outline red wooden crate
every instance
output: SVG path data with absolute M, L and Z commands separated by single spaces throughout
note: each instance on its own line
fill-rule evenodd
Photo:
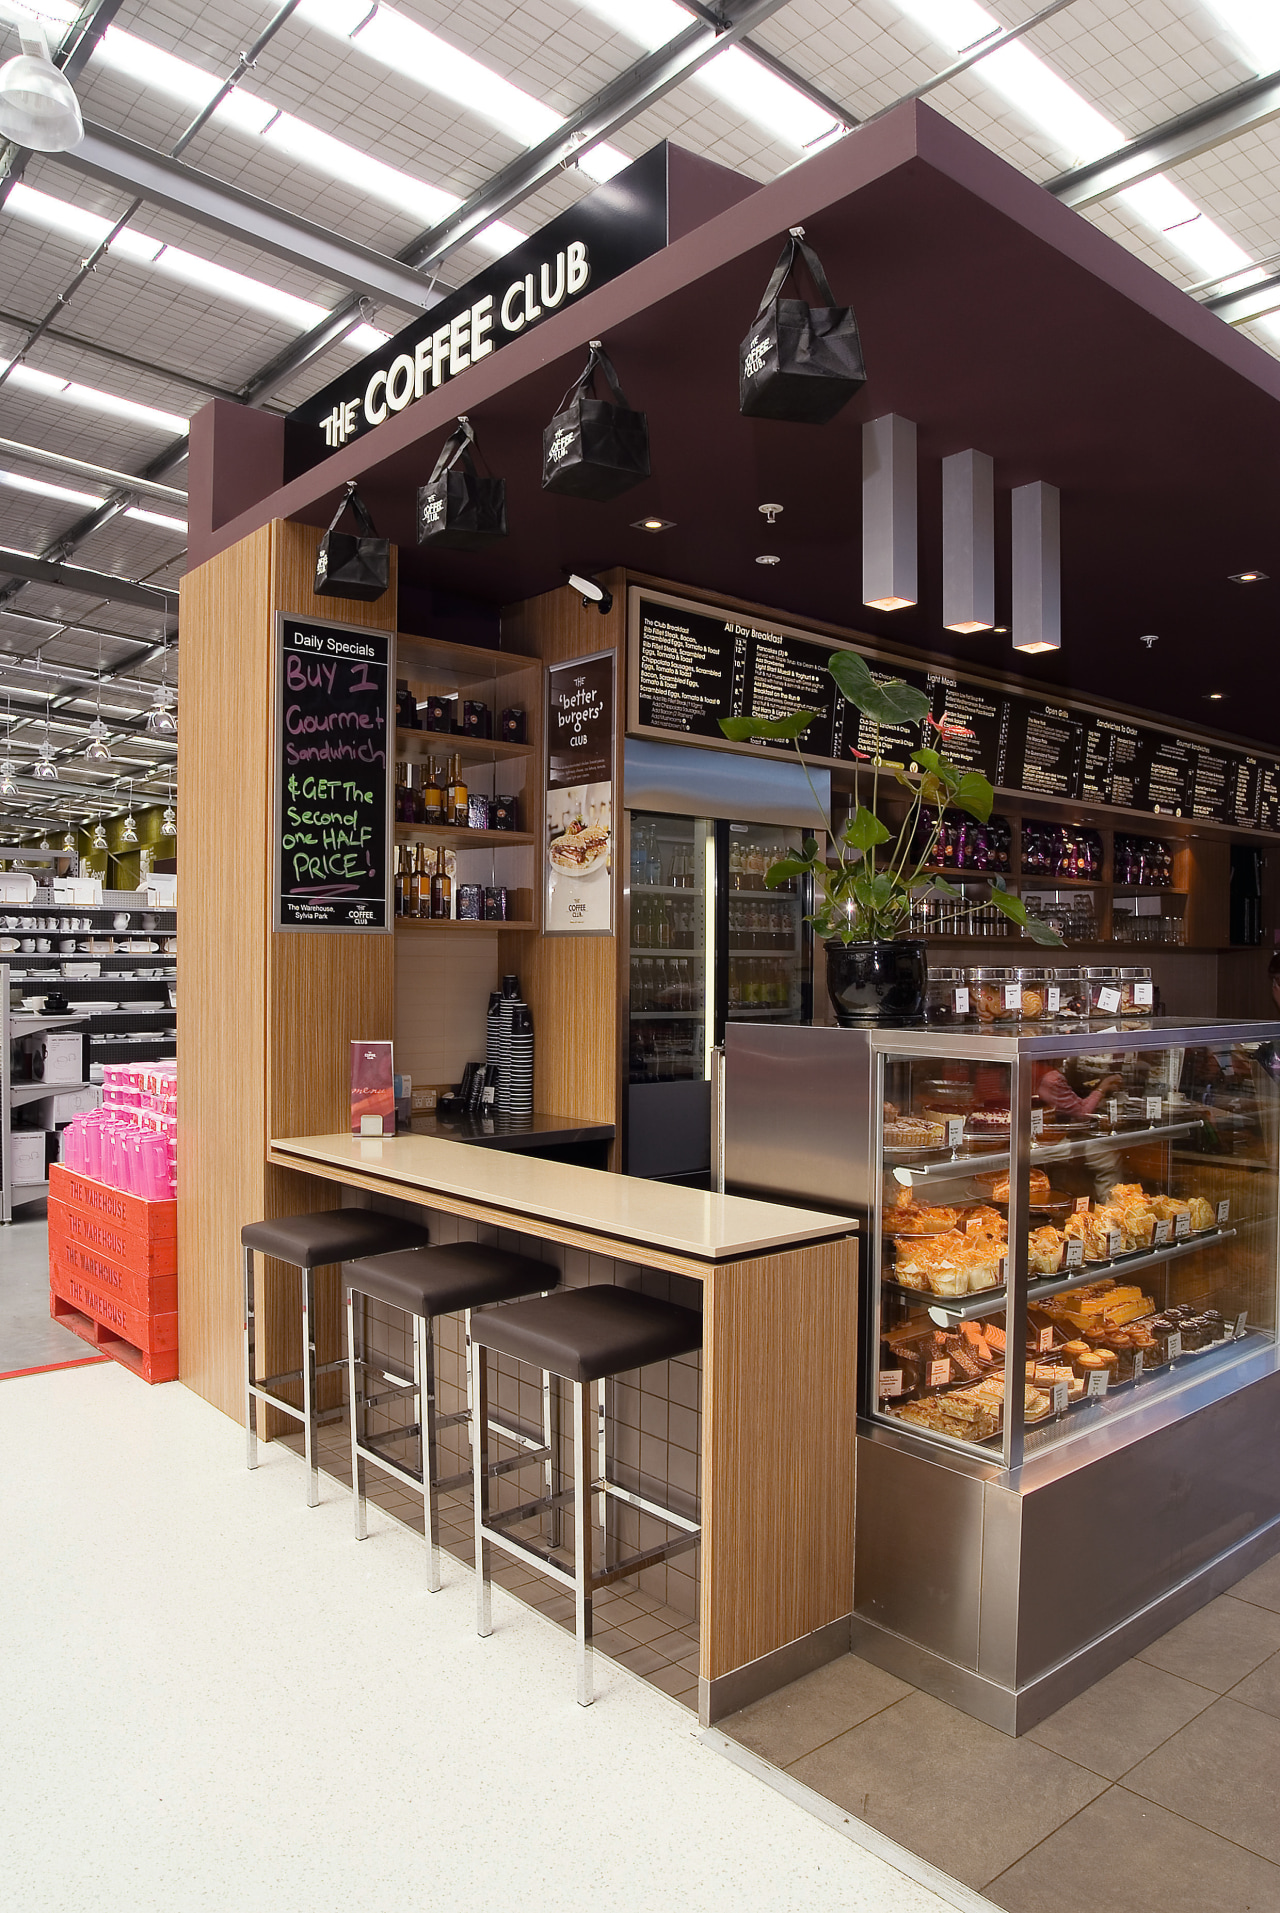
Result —
M 50 1167 L 50 1196 L 84 1213 L 104 1219 L 151 1242 L 176 1241 L 176 1200 L 152 1201 L 114 1188 L 70 1171 L 61 1163 Z
M 51 1299 L 54 1293 L 75 1311 L 94 1320 L 111 1335 L 117 1336 L 148 1355 L 176 1351 L 178 1342 L 176 1310 L 155 1315 L 123 1301 L 96 1280 L 85 1278 L 65 1268 L 59 1257 L 51 1257 L 50 1266 Z
M 99 1211 L 90 1211 L 50 1197 L 48 1204 L 50 1239 L 57 1233 L 61 1239 L 74 1243 L 87 1253 L 102 1255 L 117 1265 L 142 1275 L 153 1276 L 177 1275 L 177 1242 L 171 1238 L 156 1239 L 130 1228 Z
M 50 1297 L 50 1314 L 54 1320 L 100 1352 L 121 1364 L 151 1385 L 178 1380 L 179 1360 L 177 1349 L 151 1353 L 132 1345 L 91 1316 L 85 1315 L 64 1300 L 51 1284 Z M 173 1319 L 176 1333 L 176 1314 Z
M 56 1267 L 69 1279 L 73 1276 L 104 1296 L 148 1316 L 172 1313 L 177 1309 L 177 1271 L 150 1274 L 143 1268 L 104 1255 L 64 1232 L 54 1211 L 64 1206 L 50 1202 L 49 1246 L 50 1268 Z

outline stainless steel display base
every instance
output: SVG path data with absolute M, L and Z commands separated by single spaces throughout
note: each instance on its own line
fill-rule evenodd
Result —
M 1012 1736 L 1022 1734 L 1280 1549 L 1280 1365 L 1272 1345 L 1196 1370 L 1117 1422 L 1030 1458 L 1012 1474 L 952 1452 L 930 1451 L 893 1431 L 862 1422 L 857 1441 L 855 1592 L 852 1643 L 855 1653 Z

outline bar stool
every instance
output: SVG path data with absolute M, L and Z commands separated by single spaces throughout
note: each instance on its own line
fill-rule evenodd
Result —
M 342 1359 L 317 1365 L 315 1342 L 314 1269 L 364 1255 L 413 1247 L 430 1240 L 426 1226 L 364 1209 L 336 1209 L 315 1213 L 292 1215 L 245 1225 L 241 1231 L 243 1267 L 245 1407 L 248 1469 L 258 1467 L 255 1400 L 265 1402 L 303 1424 L 308 1485 L 307 1505 L 319 1504 L 319 1479 L 316 1452 L 316 1377 L 343 1368 Z M 256 1333 L 253 1255 L 255 1251 L 295 1266 L 302 1276 L 302 1368 L 259 1379 L 256 1374 Z M 303 1402 L 301 1410 L 273 1392 L 282 1382 L 302 1380 Z
M 470 1468 L 442 1480 L 438 1475 L 437 1440 L 440 1429 L 470 1422 L 470 1408 L 442 1416 L 437 1411 L 433 1318 L 461 1312 L 469 1352 L 473 1308 L 545 1293 L 560 1280 L 555 1266 L 480 1243 L 464 1242 L 365 1257 L 343 1268 L 346 1290 L 352 1484 L 356 1539 L 367 1538 L 365 1466 L 368 1462 L 422 1495 L 429 1592 L 441 1590 L 438 1495 L 471 1484 Z M 366 1305 L 371 1297 L 412 1318 L 412 1375 L 396 1369 L 382 1357 L 369 1358 Z M 556 1405 L 549 1375 L 543 1375 L 543 1436 L 536 1442 L 515 1426 L 493 1418 L 489 1427 L 524 1450 L 520 1464 L 543 1461 L 548 1496 L 555 1494 Z M 418 1421 L 377 1434 L 368 1433 L 368 1411 L 401 1397 L 406 1391 L 418 1399 Z M 388 1457 L 384 1447 L 404 1439 L 419 1441 L 420 1467 L 416 1470 Z M 385 1392 L 366 1393 L 363 1378 L 370 1372 L 394 1385 Z
M 699 1543 L 700 1526 L 607 1480 L 604 1383 L 610 1377 L 695 1350 L 702 1346 L 702 1319 L 698 1313 L 626 1288 L 599 1285 L 565 1290 L 488 1312 L 474 1321 L 470 1348 L 472 1451 L 478 1633 L 491 1634 L 489 1543 L 532 1563 L 575 1594 L 577 1701 L 584 1706 L 592 1704 L 592 1596 L 599 1588 L 663 1562 Z M 488 1459 L 486 1347 L 547 1371 L 573 1383 L 574 1488 L 548 1495 L 493 1515 L 489 1510 L 489 1484 L 494 1475 L 524 1465 L 532 1456 L 494 1465 Z M 598 1573 L 593 1572 L 590 1496 L 599 1496 L 602 1526 L 606 1497 L 613 1496 L 679 1530 L 675 1537 L 660 1546 L 640 1550 Z M 575 1560 L 572 1572 L 552 1558 L 552 1550 L 506 1531 L 544 1509 L 573 1507 Z M 599 1473 L 592 1478 L 593 1420 Z M 592 1397 L 598 1386 L 598 1412 L 593 1412 Z

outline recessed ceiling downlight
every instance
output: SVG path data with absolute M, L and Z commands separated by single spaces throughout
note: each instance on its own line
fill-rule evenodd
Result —
M 1228 581 L 1244 584 L 1250 584 L 1267 581 L 1268 574 L 1260 570 L 1255 569 L 1229 575 Z

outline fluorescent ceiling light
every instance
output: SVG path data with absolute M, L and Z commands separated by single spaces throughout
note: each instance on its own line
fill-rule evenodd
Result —
M 351 46 L 400 76 L 413 80 L 424 89 L 450 98 L 524 147 L 535 146 L 563 127 L 565 118 L 493 70 L 383 3 L 370 8 L 367 0 L 302 0 L 297 15 L 310 25 Z M 611 178 L 630 162 L 626 156 L 603 141 L 585 150 L 576 163 L 583 172 L 599 182 Z
M 186 520 L 177 518 L 138 507 L 128 507 L 125 512 L 125 517 L 153 526 L 178 532 L 186 535 L 188 531 L 188 524 Z
M 458 197 L 379 160 L 301 120 L 239 86 L 217 107 L 213 124 L 264 144 L 295 162 L 402 211 L 425 228 L 438 223 L 462 203 Z M 93 60 L 198 112 L 212 99 L 222 82 L 215 76 L 113 25 L 100 40 Z M 497 255 L 509 250 L 525 236 L 506 222 L 496 221 L 474 236 L 476 244 Z
M 775 137 L 802 151 L 843 130 L 838 121 L 742 48 L 734 45 L 705 63 L 691 79 Z M 650 52 L 686 30 L 697 16 L 673 0 L 579 0 L 584 7 Z
M 1203 0 L 1210 12 L 1215 15 L 1259 73 L 1268 73 L 1280 68 L 1280 12 L 1274 0 Z
M 0 485 L 19 491 L 61 502 L 96 507 L 104 502 L 101 496 L 81 492 L 7 471 L 0 471 Z
M 1086 163 L 1125 146 L 1126 136 L 1033 52 L 1019 43 L 1002 47 L 971 69 L 973 75 L 1005 95 L 1016 110 L 1047 134 L 1074 164 Z M 1114 198 L 1203 276 L 1247 268 L 1253 263 L 1248 254 L 1168 179 L 1158 174 Z M 896 0 L 899 9 L 955 54 L 970 49 L 981 39 L 1002 31 L 1001 23 L 973 0 Z
M 17 388 L 62 401 L 174 436 L 185 436 L 188 430 L 188 419 L 24 365 L 18 365 L 9 374 L 7 383 Z M 8 360 L 0 360 L 0 371 L 8 365 Z

